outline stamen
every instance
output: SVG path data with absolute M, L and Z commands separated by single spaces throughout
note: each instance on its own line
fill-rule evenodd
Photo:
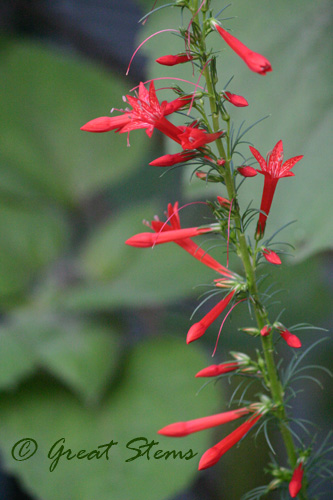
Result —
M 130 68 L 132 62 L 136 54 L 141 47 L 150 39 L 156 35 L 165 32 L 175 32 L 180 33 L 179 30 L 171 29 L 166 29 L 157 32 L 151 35 L 142 42 L 137 48 L 134 52 L 131 58 L 126 72 L 126 76 L 128 75 Z
M 222 329 L 227 318 L 232 311 L 239 303 L 244 301 L 248 299 L 245 298 L 240 300 L 232 306 L 224 318 L 221 325 L 216 342 L 215 347 L 212 356 L 213 358 L 216 352 L 219 339 Z
M 182 209 L 188 206 L 195 204 L 202 204 L 207 205 L 207 203 L 205 202 L 197 201 L 195 202 L 191 202 L 182 206 L 183 207 L 178 208 L 177 212 L 173 212 L 164 223 L 158 233 L 156 233 L 156 238 L 152 247 L 152 249 L 153 249 L 155 245 L 158 238 L 159 233 L 161 233 L 165 227 L 172 217 Z
M 142 25 L 145 25 L 146 21 L 147 21 L 148 17 L 152 11 L 153 11 L 158 0 L 155 0 L 155 1 L 150 11 L 147 16 L 142 23 Z
M 190 81 L 184 79 L 172 77 L 158 77 L 160 78 L 156 78 L 148 80 L 142 83 L 145 85 L 153 81 L 169 79 L 179 81 L 185 82 L 190 84 L 196 86 L 196 88 L 201 88 L 199 89 L 205 90 L 204 87 L 202 87 Z M 129 91 L 132 92 L 140 86 L 138 85 L 136 86 Z

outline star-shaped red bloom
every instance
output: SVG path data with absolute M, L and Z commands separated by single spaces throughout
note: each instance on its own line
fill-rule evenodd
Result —
M 259 218 L 257 229 L 257 236 L 262 236 L 265 230 L 266 220 L 270 210 L 275 190 L 279 179 L 286 177 L 294 176 L 294 173 L 290 171 L 298 161 L 302 159 L 303 155 L 294 157 L 283 163 L 283 144 L 281 139 L 267 156 L 266 161 L 255 148 L 250 146 L 250 150 L 262 169 L 257 171 L 265 176 L 264 186 L 260 210 L 261 211 Z
M 133 108 L 124 110 L 122 115 L 111 117 L 103 117 L 92 120 L 84 125 L 81 130 L 92 132 L 105 132 L 113 130 L 120 133 L 125 133 L 137 129 L 146 129 L 147 136 L 151 137 L 155 127 L 169 137 L 179 143 L 178 136 L 182 131 L 164 117 L 183 107 L 191 100 L 189 97 L 179 98 L 169 103 L 166 101 L 159 103 L 156 94 L 154 83 L 152 80 L 148 91 L 142 82 L 140 82 L 138 96 L 134 97 L 130 95 L 126 95 L 127 103 Z

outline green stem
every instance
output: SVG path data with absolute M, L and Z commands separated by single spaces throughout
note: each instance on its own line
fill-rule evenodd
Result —
M 217 146 L 220 156 L 226 160 L 223 172 L 225 183 L 228 193 L 229 199 L 233 201 L 233 208 L 235 228 L 238 241 L 238 247 L 237 252 L 242 261 L 246 275 L 247 283 L 259 330 L 269 323 L 267 312 L 260 301 L 256 280 L 255 271 L 255 265 L 251 260 L 249 249 L 246 240 L 245 234 L 242 229 L 241 219 L 234 182 L 230 166 L 231 160 L 229 156 L 231 151 L 229 133 L 227 136 L 227 155 L 221 138 L 216 141 Z M 284 392 L 278 374 L 274 358 L 274 353 L 272 333 L 265 337 L 261 337 L 262 345 L 265 361 L 267 374 L 269 382 L 269 389 L 276 408 L 275 412 L 279 422 L 279 426 L 286 450 L 290 466 L 294 470 L 297 460 L 297 456 L 291 432 L 287 423 L 287 417 L 284 402 Z M 211 80 L 209 70 L 207 66 L 203 72 L 206 81 L 212 119 L 212 130 L 216 133 L 220 128 L 218 111 L 215 100 L 215 92 L 213 83 Z M 299 494 L 299 498 L 303 500 L 307 499 L 306 493 L 302 491 Z M 203 58 L 202 63 L 207 62 L 203 52 Z

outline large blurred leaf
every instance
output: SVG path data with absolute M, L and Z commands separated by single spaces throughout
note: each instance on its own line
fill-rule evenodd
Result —
M 42 368 L 55 376 L 69 386 L 87 402 L 96 402 L 101 396 L 117 365 L 118 343 L 113 331 L 96 323 L 80 321 L 74 318 L 52 314 L 43 314 L 39 311 L 30 310 L 7 319 L 7 324 L 0 329 L 0 364 L 2 368 L 0 378 L 1 389 L 16 386 L 28 375 Z
M 94 117 L 108 114 L 111 106 L 120 107 L 129 84 L 117 76 L 71 57 L 67 54 L 56 52 L 27 40 L 20 41 L 2 37 L 0 69 L 3 79 L 2 91 L 0 96 L 2 116 L 0 124 L 1 147 L 0 156 L 0 231 L 2 236 L 0 247 L 0 295 L 2 302 L 14 299 L 35 279 L 38 271 L 44 266 L 55 260 L 64 249 L 70 233 L 64 212 L 65 208 L 82 208 L 82 202 L 89 198 L 96 198 L 96 193 L 113 183 L 125 179 L 128 174 L 141 166 L 140 159 L 147 145 L 144 132 L 131 138 L 131 148 L 126 147 L 126 137 L 113 134 L 91 134 L 80 132 L 80 126 Z
M 91 235 L 81 250 L 78 262 L 85 276 L 103 282 L 113 279 L 122 273 L 126 274 L 126 270 L 131 268 L 139 257 L 139 253 L 134 253 L 132 248 L 125 244 L 125 240 L 137 231 L 138 226 L 142 220 L 146 218 L 148 214 L 154 214 L 156 211 L 151 204 L 130 206 L 127 210 L 122 211 L 120 215 L 112 215 L 110 219 L 96 229 Z M 142 226 L 142 230 L 145 231 L 145 226 Z
M 315 2 L 308 0 L 282 1 L 271 3 L 261 0 L 256 1 L 254 12 L 252 3 L 245 0 L 236 0 L 222 16 L 238 16 L 235 20 L 223 21 L 223 26 L 232 29 L 233 34 L 254 50 L 264 54 L 272 63 L 273 71 L 264 77 L 251 72 L 239 57 L 234 54 L 217 33 L 212 33 L 208 39 L 215 49 L 222 51 L 218 64 L 221 90 L 231 76 L 235 75 L 229 89 L 246 97 L 250 104 L 246 109 L 230 109 L 236 122 L 236 131 L 243 118 L 248 126 L 267 114 L 272 114 L 270 118 L 249 132 L 245 139 L 254 143 L 264 156 L 269 152 L 280 138 L 284 141 L 286 158 L 304 153 L 305 157 L 295 168 L 296 178 L 281 180 L 274 200 L 268 226 L 270 234 L 290 220 L 298 219 L 298 224 L 283 234 L 283 239 L 288 239 L 297 246 L 297 257 L 304 257 L 325 248 L 332 248 L 333 219 L 324 215 L 331 213 L 333 208 L 333 180 L 330 163 L 330 140 L 333 118 L 333 110 L 331 97 L 332 63 L 331 53 L 332 45 L 332 9 L 326 0 Z M 164 33 L 154 38 L 154 43 L 146 43 L 145 48 L 152 61 L 158 56 L 185 50 L 180 38 Z M 140 35 L 140 39 L 163 28 L 177 28 L 180 21 L 177 9 L 164 9 L 149 18 L 144 33 Z M 247 181 L 241 192 L 242 203 L 244 208 L 252 198 L 256 207 L 260 206 L 263 179 L 258 177 Z M 193 80 L 191 66 L 187 65 L 171 68 L 162 67 L 152 62 L 150 71 L 151 77 L 176 76 Z M 194 191 L 186 189 L 187 194 L 193 196 L 208 196 L 204 183 L 193 183 Z M 220 2 L 214 1 L 215 13 L 223 6 Z M 250 157 L 248 146 L 242 148 L 246 157 Z M 188 187 L 188 175 L 184 184 Z
M 85 408 L 61 387 L 48 381 L 38 381 L 23 387 L 13 395 L 2 395 L 0 406 L 2 425 L 0 440 L 5 464 L 8 470 L 19 475 L 25 487 L 37 498 L 45 500 L 59 500 L 59 484 L 70 500 L 90 500 L 95 497 L 101 500 L 159 500 L 169 498 L 186 485 L 196 475 L 199 458 L 209 445 L 209 433 L 199 433 L 181 440 L 165 438 L 156 434 L 158 429 L 174 421 L 200 417 L 216 411 L 216 390 L 212 385 L 205 389 L 195 400 L 194 375 L 205 363 L 205 359 L 195 346 L 190 348 L 180 341 L 170 338 L 160 338 L 137 347 L 131 356 L 118 385 L 99 408 Z M 61 460 L 53 472 L 48 471 L 51 462 L 47 455 L 53 443 L 64 436 L 67 446 L 77 453 L 81 449 L 91 450 L 114 439 L 118 444 L 111 449 L 109 462 L 104 458 L 97 460 Z M 136 453 L 125 448 L 130 439 L 146 437 L 149 442 L 153 439 L 160 444 L 152 449 L 187 451 L 190 447 L 198 455 L 190 460 L 166 459 L 157 460 L 152 458 L 148 461 L 146 456 L 127 462 Z M 34 438 L 38 444 L 38 451 L 31 459 L 23 462 L 14 462 L 10 451 L 17 441 L 28 436 Z
M 47 206 L 13 205 L 1 206 L 0 213 L 0 231 L 1 235 L 0 250 L 0 296 L 2 300 L 2 306 L 13 297 L 20 293 L 35 277 L 36 271 L 57 257 L 64 244 L 64 233 L 68 228 L 62 216 L 55 210 Z
M 83 197 L 98 189 L 104 188 L 106 183 L 114 182 L 122 178 L 132 170 L 140 167 L 140 156 L 144 151 L 147 144 L 144 133 L 131 137 L 131 148 L 126 147 L 126 136 L 117 136 L 113 133 L 105 134 L 92 134 L 84 133 L 79 130 L 82 125 L 95 117 L 109 115 L 111 107 L 122 108 L 122 97 L 129 89 L 130 84 L 116 75 L 62 53 L 57 53 L 26 40 L 22 42 L 4 40 L 0 65 L 1 73 L 7 76 L 1 93 L 2 101 L 2 117 L 0 128 L 2 143 L 2 156 L 11 162 L 0 177 L 2 189 L 14 190 L 15 176 L 18 180 L 16 190 L 20 190 L 20 182 L 27 183 L 27 187 L 36 191 L 42 196 L 47 196 L 73 204 Z M 9 168 L 15 175 L 7 172 Z

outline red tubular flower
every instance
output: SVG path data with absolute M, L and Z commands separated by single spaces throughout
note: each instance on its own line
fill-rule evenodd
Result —
M 221 274 L 231 279 L 234 277 L 233 273 L 224 266 L 218 262 L 200 247 L 195 242 L 189 238 L 175 241 L 178 245 L 198 260 L 207 266 Z M 177 201 L 173 207 L 171 203 L 168 206 L 168 216 L 170 225 L 155 220 L 151 222 L 151 227 L 155 232 L 166 231 L 181 229 L 180 221 L 178 211 L 178 203 Z
M 273 251 L 266 248 L 264 248 L 262 253 L 266 260 L 272 264 L 279 265 L 281 264 L 281 260 L 279 256 Z
M 217 365 L 211 365 L 203 369 L 196 374 L 195 377 L 213 377 L 233 371 L 237 370 L 240 366 L 241 365 L 237 362 L 232 362 L 228 363 L 225 363 Z
M 164 117 L 184 107 L 192 101 L 193 96 L 182 96 L 170 102 L 164 101 L 160 104 L 157 98 L 153 80 L 148 91 L 142 82 L 140 83 L 138 97 L 126 96 L 127 102 L 132 106 L 132 110 L 128 110 L 123 111 L 123 115 L 119 115 L 111 118 L 103 117 L 92 120 L 83 126 L 81 130 L 92 132 L 106 132 L 112 130 L 121 133 L 128 133 L 133 130 L 138 129 L 146 129 L 147 136 L 151 137 L 155 128 L 173 140 L 182 145 L 183 149 L 196 149 L 215 140 L 222 135 L 224 132 L 210 134 L 205 131 L 198 128 L 190 127 L 177 127 Z
M 156 58 L 156 62 L 162 65 L 171 66 L 172 66 L 184 63 L 193 60 L 193 57 L 188 54 L 179 54 L 177 55 L 169 55 L 163 56 L 157 59 Z
M 245 177 L 253 177 L 257 175 L 257 170 L 250 166 L 241 166 L 243 167 L 238 167 L 237 169 L 240 174 Z
M 175 242 L 202 234 L 213 231 L 211 227 L 205 228 L 192 227 L 194 228 L 188 228 L 166 231 L 167 232 L 152 233 L 146 232 L 135 235 L 127 240 L 125 243 L 130 246 L 145 248 L 154 246 L 155 245 L 170 242 Z
M 140 83 L 138 97 L 134 97 L 129 95 L 126 96 L 127 102 L 132 106 L 133 110 L 125 110 L 122 115 L 112 117 L 106 120 L 106 117 L 98 118 L 89 122 L 82 127 L 81 130 L 92 132 L 102 132 L 112 130 L 122 133 L 129 132 L 136 129 L 146 129 L 147 136 L 151 137 L 155 127 L 169 137 L 179 143 L 178 136 L 181 130 L 166 119 L 165 116 L 173 112 L 186 104 L 190 101 L 180 98 L 168 103 L 165 101 L 160 104 L 157 98 L 153 80 L 148 91 L 142 82 Z
M 289 331 L 283 327 L 282 326 L 277 328 L 281 336 L 291 348 L 300 348 L 302 345 L 300 339 Z
M 218 262 L 189 238 L 171 240 L 185 250 L 202 263 L 231 280 L 233 279 L 234 275 L 231 271 Z M 153 220 L 150 225 L 153 230 L 160 235 L 165 232 L 173 231 L 174 235 L 176 231 L 181 229 L 180 221 L 178 211 L 178 203 L 177 201 L 173 207 L 171 203 L 168 206 L 168 213 L 169 223 L 164 223 L 158 220 Z M 152 233 L 147 233 L 152 235 L 156 240 L 156 234 Z
M 187 344 L 191 343 L 201 337 L 205 333 L 207 329 L 219 316 L 223 312 L 230 302 L 235 294 L 235 290 L 232 290 L 226 297 L 213 307 L 213 309 L 206 314 L 200 321 L 196 323 L 189 329 L 186 340 Z
M 261 155 L 255 148 L 250 146 L 250 149 L 253 155 L 260 165 L 261 171 L 258 170 L 259 173 L 263 174 L 265 178 L 262 198 L 259 219 L 257 227 L 257 236 L 262 236 L 264 233 L 266 222 L 271 206 L 278 180 L 284 177 L 294 176 L 294 173 L 290 172 L 290 171 L 297 162 L 303 158 L 303 155 L 294 157 L 283 163 L 283 144 L 280 139 L 271 152 L 267 156 L 266 162 Z
M 291 497 L 294 498 L 297 496 L 302 487 L 302 480 L 304 472 L 303 468 L 303 464 L 301 461 L 298 466 L 295 469 L 293 473 L 292 478 L 289 484 L 289 492 Z
M 219 461 L 222 456 L 226 452 L 243 438 L 247 433 L 263 415 L 261 414 L 252 417 L 242 424 L 230 434 L 217 444 L 211 448 L 206 451 L 201 458 L 198 469 L 203 470 L 210 467 L 214 465 Z
M 201 129 L 194 127 L 183 127 L 183 132 L 179 134 L 178 138 L 180 142 L 183 149 L 196 149 L 201 147 L 208 143 L 212 142 L 221 137 L 224 133 L 224 131 L 213 133 L 208 133 Z
M 233 94 L 229 92 L 224 92 L 224 95 L 227 101 L 228 101 L 232 104 L 237 107 L 244 107 L 248 106 L 248 104 L 247 100 L 243 97 L 239 95 Z
M 240 56 L 250 69 L 255 72 L 263 75 L 272 70 L 270 62 L 262 55 L 252 51 L 235 37 L 225 30 L 220 26 L 216 23 L 213 24 L 215 28 L 225 41 L 238 56 Z
M 152 166 L 165 167 L 173 166 L 173 165 L 181 163 L 186 162 L 192 159 L 196 156 L 196 152 L 184 152 L 186 153 L 167 154 L 160 157 L 156 159 L 148 164 Z
M 250 411 L 246 408 L 242 408 L 240 409 L 234 410 L 214 415 L 196 419 L 184 422 L 179 422 L 171 424 L 165 427 L 158 431 L 158 435 L 159 434 L 170 437 L 184 437 L 190 434 L 204 430 L 230 422 L 250 413 Z

